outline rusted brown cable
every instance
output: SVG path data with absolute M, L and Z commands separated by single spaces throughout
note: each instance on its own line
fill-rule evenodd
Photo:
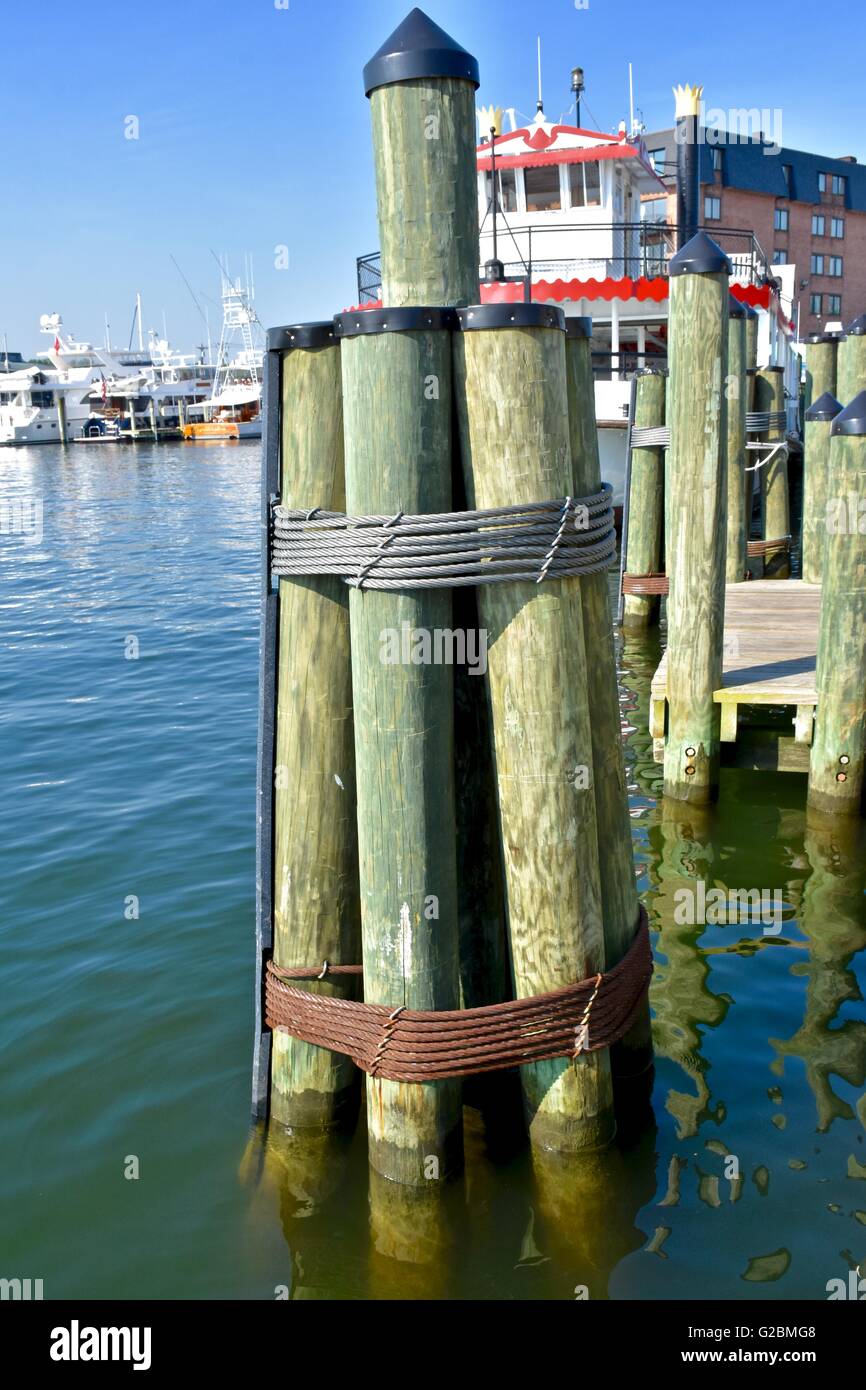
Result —
M 636 1019 L 653 970 L 646 911 L 641 908 L 637 932 L 628 953 L 613 969 L 555 991 L 514 1001 L 456 1011 L 412 1011 L 316 994 L 292 986 L 281 976 L 300 977 L 298 971 L 281 971 L 271 961 L 267 962 L 265 1019 L 271 1029 L 281 1029 L 302 1040 L 347 1055 L 365 1072 L 390 1081 L 421 1082 L 478 1074 L 549 1059 L 578 1056 L 582 1052 L 606 1049 L 625 1035 Z M 331 967 L 329 973 L 361 971 L 357 967 Z M 310 966 L 303 978 L 315 978 L 321 971 Z
M 646 575 L 626 574 L 622 575 L 622 593 L 646 596 L 667 595 L 669 591 L 669 579 L 664 573 L 651 573 Z
M 748 541 L 747 552 L 749 557 L 761 557 L 771 551 L 782 550 L 790 551 L 792 539 L 790 535 L 777 539 Z

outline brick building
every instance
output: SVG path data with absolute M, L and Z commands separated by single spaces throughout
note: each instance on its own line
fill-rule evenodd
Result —
M 847 324 L 866 310 L 866 168 L 852 157 L 830 158 L 784 148 L 776 153 L 757 139 L 726 140 L 723 132 L 703 131 L 700 158 L 702 223 L 707 229 L 742 228 L 753 232 L 771 263 L 794 265 L 794 314 L 799 313 L 800 338 L 825 330 L 828 324 Z M 667 197 L 644 198 L 643 215 L 672 223 L 676 222 L 676 145 L 673 129 L 643 135 L 653 166 L 669 189 Z

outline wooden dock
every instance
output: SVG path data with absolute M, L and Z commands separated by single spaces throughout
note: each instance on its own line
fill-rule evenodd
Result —
M 792 580 L 758 580 L 726 585 L 724 639 L 723 681 L 713 698 L 721 707 L 722 762 L 752 769 L 807 772 L 816 700 L 816 658 L 820 608 L 821 586 Z M 756 727 L 741 728 L 739 716 L 744 707 L 792 707 L 793 736 L 774 736 Z M 651 684 L 650 725 L 656 762 L 663 761 L 666 708 L 666 651 Z

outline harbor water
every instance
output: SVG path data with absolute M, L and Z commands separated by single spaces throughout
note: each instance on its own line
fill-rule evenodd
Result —
M 709 813 L 663 803 L 646 723 L 649 686 L 664 635 L 620 641 L 621 696 L 638 884 L 650 917 L 656 964 L 652 993 L 657 1067 L 646 1125 L 584 1171 L 534 1164 L 518 1134 L 486 1132 L 467 1109 L 467 1170 L 444 1204 L 449 1236 L 428 1240 L 428 1213 L 406 1212 L 404 1241 L 384 1241 L 377 1213 L 395 1197 L 369 1182 L 362 1122 L 349 1144 L 309 1146 L 251 1131 L 248 1119 L 253 1020 L 255 768 L 258 627 L 259 443 L 247 444 L 0 448 L 3 764 L 0 989 L 3 1001 L 0 1277 L 43 1279 L 45 1298 L 107 1298 L 803 1299 L 825 1300 L 828 1282 L 866 1264 L 866 859 L 860 825 L 827 829 L 806 823 L 804 778 L 724 772 L 720 805 Z

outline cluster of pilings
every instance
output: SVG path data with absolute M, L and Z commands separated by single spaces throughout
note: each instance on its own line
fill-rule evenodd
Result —
M 623 624 L 643 627 L 658 619 L 659 600 L 648 581 L 659 577 L 662 544 L 668 597 L 667 718 L 664 752 L 664 793 L 680 800 L 705 803 L 717 793 L 720 746 L 720 707 L 713 694 L 722 686 L 725 586 L 747 578 L 753 476 L 759 476 L 765 578 L 790 579 L 790 504 L 788 483 L 783 368 L 756 366 L 756 318 L 729 294 L 730 264 L 719 246 L 699 232 L 670 262 L 669 376 L 643 372 L 636 379 L 625 545 L 630 579 L 644 579 L 625 594 Z M 846 336 L 824 335 L 807 344 L 802 579 L 822 585 L 815 722 L 810 757 L 808 805 L 821 812 L 858 813 L 862 807 L 866 730 L 866 318 L 852 323 Z
M 449 1010 L 545 993 L 611 968 L 629 951 L 638 920 L 611 622 L 604 574 L 576 578 L 409 590 L 349 588 L 338 578 L 280 579 L 278 597 L 265 577 L 265 634 L 278 632 L 275 672 L 263 661 L 263 682 L 276 685 L 273 783 L 269 782 L 268 701 L 264 698 L 260 811 L 260 943 L 281 970 L 363 963 L 363 978 L 326 971 L 304 988 L 398 1009 Z M 279 478 L 273 461 L 266 488 L 286 507 L 375 517 L 481 509 L 593 494 L 600 486 L 588 319 L 569 320 L 549 305 L 479 306 L 475 133 L 476 60 L 416 9 L 369 62 L 363 75 L 371 109 L 382 264 L 382 309 L 341 313 L 336 320 L 270 331 L 265 443 L 279 436 Z M 646 1004 L 635 1025 L 616 1048 L 520 1067 L 526 1121 L 534 1151 L 571 1155 L 600 1150 L 614 1135 L 614 1079 L 643 1075 L 652 1063 Z M 429 1189 L 461 1166 L 463 1089 L 460 1080 L 408 1083 L 366 1077 L 366 1109 L 370 1163 L 377 1174 L 406 1188 Z M 270 1116 L 292 1134 L 326 1132 L 352 1118 L 361 1079 L 348 1058 L 275 1030 L 270 1045 Z M 450 633 L 471 628 L 487 658 L 484 676 L 423 660 L 382 661 L 385 634 Z M 267 1053 L 262 1050 L 257 1094 L 264 1101 Z

